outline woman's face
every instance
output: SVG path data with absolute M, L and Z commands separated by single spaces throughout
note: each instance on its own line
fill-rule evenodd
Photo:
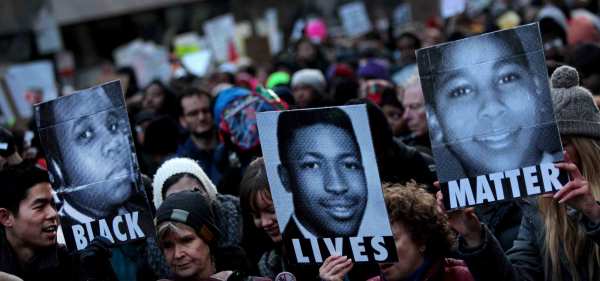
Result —
M 507 59 L 498 60 L 511 56 L 512 52 L 505 42 L 498 39 L 488 41 L 471 41 L 458 48 L 451 48 L 444 58 L 449 61 L 447 71 L 435 76 L 435 114 L 441 126 L 445 140 L 455 155 L 459 158 L 469 175 L 502 171 L 518 167 L 523 163 L 536 162 L 541 155 L 534 149 L 536 138 L 534 126 L 538 123 L 538 106 L 536 90 L 537 81 L 527 66 L 522 63 L 527 57 L 511 57 Z
M 269 195 L 264 192 L 259 192 L 256 196 L 255 206 L 256 210 L 252 212 L 253 221 L 256 227 L 265 231 L 274 243 L 281 242 L 282 238 L 279 229 L 278 222 L 276 216 L 275 211 L 272 200 Z
M 103 90 L 91 93 L 96 97 L 84 100 L 72 109 L 80 118 L 56 125 L 56 134 L 64 140 L 60 143 L 60 150 L 62 157 L 62 172 L 67 188 L 77 188 L 77 191 L 67 189 L 67 195 L 71 203 L 79 207 L 92 205 L 98 206 L 97 201 L 105 204 L 100 209 L 111 210 L 126 201 L 132 193 L 131 181 L 132 169 L 132 154 L 129 139 L 129 130 L 126 113 L 121 109 L 112 109 L 92 115 L 87 115 L 96 108 L 105 108 L 110 106 L 110 100 Z M 104 210 L 95 210 L 100 212 Z
M 142 101 L 142 105 L 144 109 L 149 111 L 156 112 L 161 108 L 165 98 L 165 93 L 158 84 L 153 84 L 147 88 Z
M 181 279 L 207 278 L 214 273 L 214 269 L 212 265 L 212 260 L 208 244 L 201 239 L 191 227 L 177 223 L 177 230 L 173 230 L 161 238 L 160 245 L 166 260 L 174 274 Z
M 380 264 L 380 268 L 386 279 L 390 281 L 397 281 L 404 280 L 417 270 L 419 266 L 423 263 L 423 254 L 424 248 L 415 242 L 402 222 L 393 222 L 391 226 L 395 242 L 398 259 L 398 262 L 391 264 Z

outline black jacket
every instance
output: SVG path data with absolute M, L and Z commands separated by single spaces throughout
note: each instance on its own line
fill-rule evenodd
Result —
M 78 280 L 75 264 L 76 259 L 67 251 L 66 247 L 59 245 L 53 246 L 37 251 L 30 261 L 23 265 L 20 264 L 16 254 L 6 237 L 5 230 L 0 227 L 0 271 L 15 275 L 26 281 L 47 280 Z

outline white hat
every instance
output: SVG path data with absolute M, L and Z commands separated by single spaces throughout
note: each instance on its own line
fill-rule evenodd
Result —
M 183 173 L 188 173 L 193 175 L 199 179 L 201 184 L 205 191 L 209 196 L 212 201 L 216 199 L 217 190 L 215 186 L 200 166 L 193 160 L 189 158 L 173 158 L 164 162 L 157 170 L 153 178 L 152 187 L 153 185 L 153 193 L 154 205 L 158 208 L 161 204 L 163 200 L 163 185 L 172 176 Z

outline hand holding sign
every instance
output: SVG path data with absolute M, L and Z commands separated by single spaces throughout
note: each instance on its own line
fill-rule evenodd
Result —
M 447 215 L 448 217 L 448 222 L 450 227 L 464 238 L 466 243 L 469 248 L 476 248 L 481 245 L 481 231 L 482 231 L 480 222 L 474 211 L 474 208 L 465 208 L 467 209 L 462 209 L 450 211 Z M 438 211 L 444 213 L 446 212 L 443 201 L 443 195 L 441 191 L 436 192 L 437 206 Z M 440 188 L 439 181 L 434 182 L 434 186 L 439 189 Z
M 556 164 L 555 166 L 560 169 L 567 171 L 569 173 L 571 180 L 557 192 L 553 196 L 560 204 L 565 203 L 574 208 L 582 212 L 587 217 L 594 222 L 600 222 L 600 206 L 595 200 L 590 188 L 588 181 L 586 181 L 576 165 L 572 162 L 567 152 L 564 153 L 565 162 Z
M 352 269 L 353 265 L 352 260 L 345 256 L 330 256 L 324 261 L 323 265 L 319 269 L 319 276 L 321 280 L 328 281 L 343 281 L 346 274 Z

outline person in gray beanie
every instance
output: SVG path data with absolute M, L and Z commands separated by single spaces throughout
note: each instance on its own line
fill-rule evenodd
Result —
M 291 82 L 292 92 L 297 108 L 306 108 L 319 106 L 324 97 L 326 89 L 326 81 L 322 72 L 317 69 L 301 69 L 293 74 Z
M 587 89 L 580 87 L 578 73 L 573 67 L 563 66 L 555 70 L 551 79 L 552 86 L 551 93 L 555 114 L 565 153 L 565 162 L 555 164 L 557 168 L 569 173 L 570 181 L 554 194 L 548 194 L 538 197 L 536 208 L 525 208 L 519 232 L 512 248 L 504 254 L 499 243 L 487 226 L 482 225 L 472 209 L 461 210 L 449 215 L 449 224 L 459 235 L 457 251 L 460 257 L 465 261 L 476 280 L 579 280 L 583 281 L 600 280 L 600 190 L 600 113 Z M 438 193 L 438 208 L 444 210 L 440 201 L 442 194 Z
M 573 136 L 586 137 L 596 139 L 600 139 L 600 115 L 599 110 L 594 102 L 592 94 L 585 88 L 579 86 L 579 77 L 578 73 L 574 68 L 567 66 L 562 66 L 555 71 L 552 76 L 552 99 L 560 134 L 564 136 Z

